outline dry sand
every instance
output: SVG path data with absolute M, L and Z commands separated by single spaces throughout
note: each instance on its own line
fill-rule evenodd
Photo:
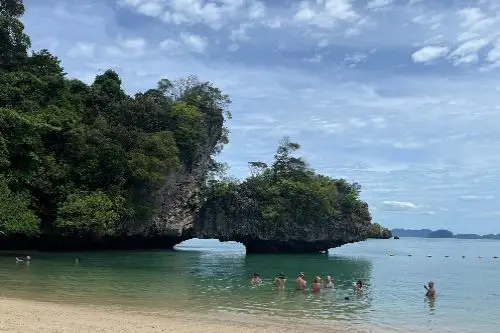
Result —
M 335 323 L 330 323 L 326 326 L 318 326 L 292 320 L 287 320 L 279 318 L 265 318 L 253 316 L 244 316 L 214 313 L 213 315 L 197 315 L 190 313 L 163 311 L 159 312 L 149 311 L 133 311 L 115 307 L 61 304 L 37 301 L 0 298 L 0 332 L 17 333 L 29 333 L 34 332 L 49 333 L 120 332 L 148 333 L 153 332 L 173 332 L 180 333 L 185 332 L 202 333 L 231 332 L 252 333 L 282 332 L 299 333 L 309 332 L 320 333 L 327 333 L 355 332 L 351 329 L 340 329 Z M 371 329 L 358 332 L 375 332 Z

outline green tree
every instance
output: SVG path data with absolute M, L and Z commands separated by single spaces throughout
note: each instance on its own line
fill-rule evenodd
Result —
M 230 234 L 232 238 L 244 241 L 250 239 L 286 240 L 292 238 L 297 241 L 307 242 L 312 239 L 323 240 L 342 239 L 347 242 L 353 239 L 364 239 L 368 236 L 371 226 L 371 217 L 367 204 L 359 198 L 361 187 L 356 183 L 349 183 L 342 179 L 335 179 L 317 173 L 300 157 L 295 156 L 301 145 L 284 138 L 279 144 L 271 166 L 259 161 L 250 162 L 251 176 L 241 182 L 225 179 L 211 182 L 206 192 L 206 202 L 202 213 L 200 229 L 206 230 L 215 229 L 209 236 L 223 238 Z
M 30 202 L 29 196 L 24 193 L 13 193 L 9 188 L 7 180 L 4 176 L 0 175 L 0 232 L 7 235 L 12 234 L 24 234 L 30 236 L 34 236 L 38 234 L 39 220 L 29 208 Z
M 215 161 L 215 156 L 228 140 L 225 119 L 231 115 L 226 111 L 230 99 L 211 83 L 201 81 L 195 76 L 175 80 L 161 79 L 155 88 L 130 96 L 123 90 L 121 77 L 114 70 L 107 70 L 96 76 L 92 84 L 88 85 L 78 80 L 68 79 L 59 59 L 45 49 L 27 54 L 31 43 L 20 20 L 24 12 L 24 6 L 21 0 L 0 0 L 0 167 L 2 218 L 0 232 L 49 235 L 74 234 L 96 237 L 121 235 L 126 225 L 134 230 L 141 229 L 142 224 L 152 224 L 152 217 L 161 203 L 155 198 L 160 191 L 166 191 L 180 171 L 187 172 L 198 166 L 200 182 L 224 170 L 224 165 Z
M 123 197 L 107 194 L 101 191 L 86 193 L 82 192 L 69 195 L 65 202 L 63 202 L 58 212 L 58 217 L 54 225 L 65 234 L 73 234 L 97 237 L 107 236 L 115 234 L 120 221 L 126 213 L 124 205 L 125 201 Z
M 19 19 L 24 13 L 24 6 L 21 0 L 0 0 L 0 71 L 5 70 L 9 71 L 20 67 L 27 55 L 27 50 L 31 45 L 29 37 L 24 32 L 24 26 Z
M 379 224 L 377 223 L 373 223 L 369 234 L 369 238 L 378 239 L 387 239 L 392 238 L 392 231 L 388 229 L 383 227 Z

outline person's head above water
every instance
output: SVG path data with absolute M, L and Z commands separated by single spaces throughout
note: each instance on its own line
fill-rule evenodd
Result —
M 363 282 L 360 280 L 358 280 L 356 284 L 358 286 L 356 287 L 362 288 L 363 286 Z
M 428 283 L 428 287 L 431 288 L 435 287 L 434 286 L 434 282 L 433 281 L 429 281 Z
M 304 273 L 303 272 L 299 272 L 298 277 L 304 278 L 302 277 L 304 277 Z
M 332 277 L 331 276 L 327 276 L 326 278 L 328 282 L 331 282 L 332 281 Z
M 280 279 L 285 279 L 286 277 L 284 273 L 280 273 L 278 277 Z
M 254 273 L 253 276 L 255 278 L 257 278 L 261 276 L 257 273 Z

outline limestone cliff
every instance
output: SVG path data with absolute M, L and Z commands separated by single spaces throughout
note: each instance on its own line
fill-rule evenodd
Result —
M 201 238 L 216 238 L 222 241 L 236 241 L 244 244 L 248 253 L 303 253 L 324 251 L 350 243 L 365 240 L 370 229 L 371 219 L 366 206 L 366 210 L 358 215 L 340 216 L 335 220 L 330 220 L 328 224 L 323 221 L 316 220 L 314 216 L 301 218 L 296 215 L 292 218 L 294 212 L 280 216 L 276 222 L 271 223 L 264 218 L 262 212 L 264 208 L 261 202 L 250 193 L 243 190 L 231 194 L 216 200 L 208 200 L 201 209 L 196 224 L 196 235 Z
M 210 119 L 207 140 L 198 148 L 192 163 L 188 165 L 184 165 L 176 172 L 168 175 L 167 180 L 160 189 L 149 195 L 153 202 L 151 216 L 148 221 L 130 221 L 125 230 L 125 234 L 139 238 L 144 242 L 150 243 L 153 247 L 170 248 L 185 240 L 195 237 L 194 225 L 202 204 L 200 194 L 201 188 L 214 164 L 213 155 L 221 148 L 224 141 L 225 129 L 222 124 L 224 120 L 221 109 L 217 109 L 206 117 Z

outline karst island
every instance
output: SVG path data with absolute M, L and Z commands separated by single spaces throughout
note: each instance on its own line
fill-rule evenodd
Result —
M 224 173 L 224 165 L 215 159 L 228 142 L 230 132 L 225 120 L 230 117 L 230 98 L 211 83 L 200 80 L 194 76 L 176 80 L 162 79 L 151 89 L 131 95 L 124 91 L 119 75 L 111 69 L 98 74 L 90 85 L 68 76 L 58 58 L 47 50 L 32 51 L 30 39 L 24 32 L 20 18 L 24 11 L 23 5 L 16 1 L 2 3 L 2 26 L 0 58 L 0 249 L 74 250 L 153 248 L 170 249 L 182 241 L 193 238 L 216 238 L 222 241 L 236 241 L 245 245 L 248 253 L 294 253 L 323 251 L 349 243 L 364 240 L 368 237 L 385 238 L 380 226 L 372 224 L 368 204 L 360 199 L 360 185 L 316 173 L 298 153 L 299 144 L 284 138 L 278 145 L 271 165 L 258 161 L 249 161 L 250 174 L 247 179 L 237 180 Z

